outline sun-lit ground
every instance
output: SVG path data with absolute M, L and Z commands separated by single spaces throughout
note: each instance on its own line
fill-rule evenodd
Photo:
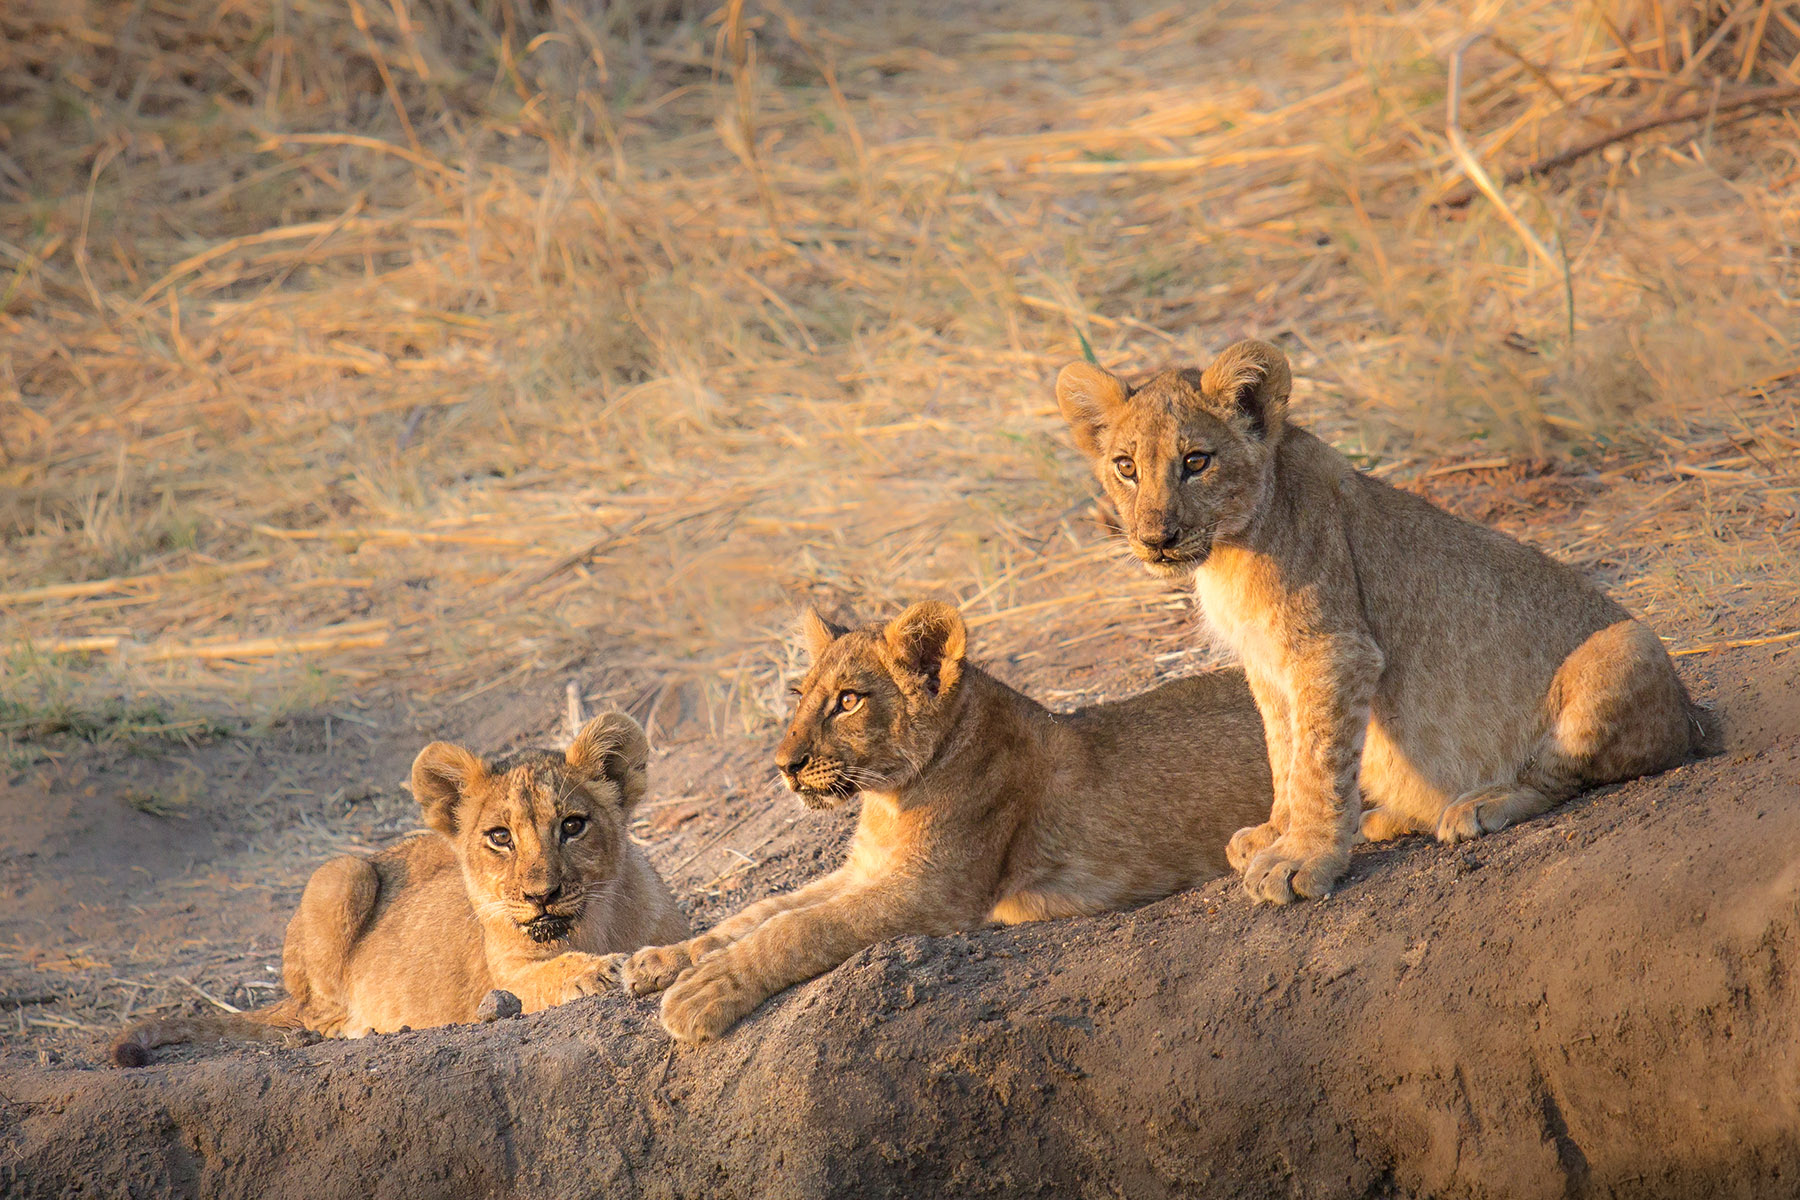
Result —
M 1296 362 L 1295 412 L 1366 468 L 1530 539 L 1597 576 L 1683 650 L 1793 631 L 1800 536 L 1800 127 L 1791 113 L 1733 106 L 1796 80 L 1800 8 L 1767 4 L 1758 23 L 1677 4 L 1660 30 L 1649 5 L 1232 3 L 637 6 L 555 6 L 307 1 L 74 6 L 31 0 L 0 11 L 0 744 L 9 776 L 68 768 L 92 741 L 165 756 L 220 733 L 268 738 L 292 717 L 345 712 L 388 734 L 402 703 L 455 727 L 580 670 L 587 703 L 628 706 L 662 741 L 766 734 L 782 710 L 798 604 L 869 618 L 928 594 L 962 603 L 982 653 L 1051 701 L 1139 684 L 1200 662 L 1184 600 L 1120 561 L 1050 398 L 1055 370 L 1084 351 L 1125 372 L 1204 359 L 1241 335 L 1277 340 Z M 1473 156 L 1497 176 L 1654 111 L 1705 110 L 1544 174 L 1471 199 L 1446 126 L 1447 71 L 1467 34 L 1485 28 L 1462 57 L 1461 125 Z M 172 774 L 135 807 L 168 816 L 217 781 Z

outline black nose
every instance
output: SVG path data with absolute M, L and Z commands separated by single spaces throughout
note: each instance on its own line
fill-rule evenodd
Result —
M 1157 533 L 1152 534 L 1145 538 L 1145 543 L 1153 549 L 1166 550 L 1174 548 L 1181 541 L 1182 533 L 1179 527 L 1165 527 Z
M 783 774 L 791 776 L 796 775 L 806 767 L 810 761 L 810 755 L 803 753 L 778 757 L 776 764 L 778 768 Z
M 539 907 L 545 907 L 560 898 L 563 890 L 560 884 L 539 892 L 524 892 L 523 896 L 529 902 Z

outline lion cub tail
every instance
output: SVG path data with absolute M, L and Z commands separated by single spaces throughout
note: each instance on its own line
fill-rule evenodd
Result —
M 109 1055 L 114 1065 L 127 1068 L 148 1065 L 153 1049 L 165 1045 L 209 1040 L 289 1043 L 306 1039 L 309 1035 L 300 1022 L 297 1005 L 290 999 L 245 1013 L 145 1020 L 126 1027 L 111 1043 Z
M 1686 703 L 1690 740 L 1690 755 L 1696 758 L 1708 758 L 1723 752 L 1723 728 L 1718 714 L 1711 708 L 1688 698 Z

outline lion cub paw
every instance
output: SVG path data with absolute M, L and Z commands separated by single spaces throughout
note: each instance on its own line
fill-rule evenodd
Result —
M 702 1043 L 719 1037 L 755 1006 L 756 998 L 750 995 L 743 982 L 726 967 L 723 960 L 715 958 L 686 972 L 666 991 L 660 1007 L 661 1023 L 674 1040 L 689 1043 Z
M 598 955 L 577 951 L 571 951 L 559 956 L 557 962 L 565 971 L 555 1003 L 562 1004 L 586 996 L 596 995 L 609 990 L 614 986 L 617 974 L 616 955 Z
M 1385 806 L 1378 806 L 1367 809 L 1360 818 L 1358 842 L 1379 842 L 1419 832 L 1427 832 L 1410 819 Z
M 1282 831 L 1272 821 L 1261 825 L 1244 828 L 1237 831 L 1229 841 L 1226 850 L 1228 862 L 1233 869 L 1242 873 L 1255 857 L 1279 838 Z
M 1540 814 L 1554 805 L 1543 793 L 1527 788 L 1491 787 L 1467 793 L 1443 809 L 1436 828 L 1436 837 L 1442 843 L 1453 844 L 1496 832 L 1526 818 Z
M 617 976 L 621 985 L 634 996 L 643 996 L 669 988 L 683 972 L 694 964 L 686 942 L 673 945 L 643 948 L 630 956 L 618 969 Z
M 1332 843 L 1321 847 L 1284 836 L 1276 840 L 1252 859 L 1244 873 L 1244 886 L 1254 900 L 1283 904 L 1304 898 L 1317 899 L 1329 896 L 1348 865 L 1348 855 Z

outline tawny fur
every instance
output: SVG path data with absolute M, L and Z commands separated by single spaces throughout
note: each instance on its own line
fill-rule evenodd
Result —
M 666 988 L 661 1021 L 673 1037 L 690 1043 L 716 1038 L 776 991 L 826 972 L 868 945 L 905 934 L 940 935 L 981 925 L 1095 914 L 1155 900 L 1226 872 L 1224 844 L 1233 829 L 1267 811 L 1271 794 L 1260 723 L 1241 674 L 1230 670 L 1176 681 L 1127 701 L 1056 715 L 965 661 L 965 623 L 950 606 L 924 602 L 889 624 L 846 633 L 807 614 L 813 663 L 776 761 L 791 788 L 813 807 L 835 807 L 860 794 L 860 820 L 843 866 L 795 892 L 753 904 L 692 941 L 639 951 L 627 960 L 620 978 L 637 995 Z
M 646 793 L 647 741 L 635 720 L 615 712 L 596 717 L 583 728 L 565 755 L 529 749 L 490 764 L 464 748 L 440 741 L 425 748 L 414 762 L 411 786 L 432 832 L 410 837 L 368 858 L 341 856 L 314 872 L 287 930 L 282 956 L 286 999 L 243 1015 L 150 1020 L 127 1028 L 112 1045 L 116 1064 L 141 1066 L 155 1046 L 204 1038 L 264 1040 L 349 1036 L 472 1021 L 483 996 L 496 987 L 515 993 L 528 1013 L 611 987 L 618 953 L 685 937 L 690 930 L 662 881 L 627 834 L 630 813 Z
M 1340 453 L 1286 419 L 1291 372 L 1281 350 L 1260 342 L 1229 346 L 1207 370 L 1164 371 L 1134 391 L 1098 366 L 1073 363 L 1058 376 L 1057 397 L 1077 443 L 1117 507 L 1132 550 L 1154 574 L 1191 581 L 1205 618 L 1240 657 L 1262 715 L 1276 792 L 1268 822 L 1238 832 L 1228 850 L 1252 897 L 1278 902 L 1328 894 L 1345 870 L 1353 841 L 1425 832 L 1454 843 L 1545 812 L 1584 788 L 1668 769 L 1708 745 L 1710 719 L 1692 703 L 1657 636 L 1575 571 L 1499 533 L 1472 524 L 1356 471 Z

